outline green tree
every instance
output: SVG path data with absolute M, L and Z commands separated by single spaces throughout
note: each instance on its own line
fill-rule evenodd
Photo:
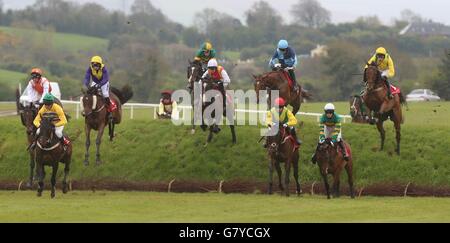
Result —
M 328 10 L 322 7 L 320 3 L 316 0 L 299 0 L 299 2 L 292 7 L 291 12 L 295 22 L 301 25 L 306 26 L 310 28 L 319 28 L 325 25 L 330 22 L 330 18 L 331 14 Z
M 441 98 L 448 100 L 450 100 L 450 53 L 448 53 L 442 58 L 442 62 L 441 64 L 438 68 L 438 72 L 431 81 L 431 88 L 436 91 Z

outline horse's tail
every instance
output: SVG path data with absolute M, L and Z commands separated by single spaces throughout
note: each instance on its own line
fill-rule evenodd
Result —
M 115 94 L 119 99 L 122 105 L 129 101 L 133 96 L 133 92 L 131 86 L 127 85 L 126 85 L 120 90 L 114 87 L 111 87 L 111 92 Z

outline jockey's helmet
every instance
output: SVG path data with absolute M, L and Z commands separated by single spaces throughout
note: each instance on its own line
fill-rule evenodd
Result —
M 330 103 L 329 103 L 325 105 L 324 109 L 326 113 L 330 113 L 333 112 L 334 114 L 335 108 L 334 104 Z
M 207 68 L 217 68 L 218 64 L 216 59 L 212 59 L 210 60 L 209 61 L 207 66 L 209 67 Z
M 54 102 L 54 96 L 52 94 L 48 93 L 44 96 L 43 101 L 45 105 L 52 105 Z
M 285 40 L 280 40 L 278 44 L 278 49 L 283 50 L 287 49 L 289 45 L 287 41 Z
M 31 74 L 32 78 L 41 78 L 43 74 L 43 71 L 41 69 L 37 68 L 33 68 L 31 71 Z
M 202 45 L 202 49 L 206 51 L 211 51 L 213 48 L 212 44 L 210 42 L 206 42 Z
M 284 99 L 280 97 L 276 99 L 275 100 L 275 105 L 279 106 L 280 107 L 284 107 L 286 104 Z
M 379 55 L 384 55 L 384 57 L 387 53 L 386 49 L 384 47 L 380 47 L 376 50 L 376 54 Z

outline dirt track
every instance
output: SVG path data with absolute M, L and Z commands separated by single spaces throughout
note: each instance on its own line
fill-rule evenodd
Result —
M 209 182 L 189 181 L 173 180 L 175 181 L 153 182 L 137 182 L 103 181 L 71 181 L 71 190 L 89 190 L 94 191 L 98 190 L 117 191 L 145 191 L 164 192 L 189 193 L 194 192 L 198 193 L 211 192 L 236 193 L 265 193 L 267 190 L 267 183 L 261 182 L 239 180 L 216 182 Z M 407 184 L 380 184 L 364 187 L 356 187 L 355 192 L 357 196 L 407 196 L 420 197 L 424 196 L 433 197 L 450 197 L 450 187 L 441 187 L 421 186 L 409 183 Z M 322 182 L 310 183 L 302 184 L 302 189 L 303 193 L 314 194 L 324 194 L 325 192 Z M 0 190 L 19 190 L 19 185 L 21 190 L 28 190 L 25 187 L 25 182 L 0 182 Z M 341 195 L 348 195 L 348 188 L 341 186 Z M 291 184 L 290 190 L 295 193 L 294 185 Z M 274 190 L 277 190 L 277 186 L 274 186 Z M 46 186 L 50 186 L 47 181 Z M 59 184 L 57 187 L 62 188 Z

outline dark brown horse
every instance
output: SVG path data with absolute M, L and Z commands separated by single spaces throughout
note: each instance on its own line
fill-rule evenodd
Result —
M 361 96 L 357 95 L 355 95 L 350 98 L 349 104 L 350 102 L 350 114 L 352 118 L 352 122 L 355 123 L 360 123 L 364 124 L 368 123 L 368 118 L 367 109 L 364 104 Z
M 267 101 L 268 107 L 272 107 L 271 104 L 272 99 L 271 94 L 272 90 L 279 90 L 279 96 L 285 99 L 286 103 L 293 107 L 293 114 L 296 115 L 299 110 L 304 99 L 311 97 L 309 93 L 302 89 L 302 88 L 297 92 L 290 88 L 288 80 L 283 70 L 279 70 L 277 71 L 273 71 L 259 76 L 253 75 L 255 91 L 257 96 L 257 102 L 259 105 L 260 98 L 258 93 L 262 90 L 266 90 L 269 97 Z
M 110 115 L 107 109 L 105 100 L 101 94 L 101 91 L 96 87 L 92 87 L 86 91 L 83 91 L 84 96 L 82 97 L 83 111 L 83 116 L 85 117 L 86 151 L 84 165 L 89 166 L 89 158 L 90 136 L 92 129 L 98 131 L 96 142 L 96 164 L 101 165 L 100 150 L 101 140 L 106 126 L 108 125 L 109 131 L 110 141 L 112 141 L 114 137 L 114 133 L 115 125 L 121 123 L 122 115 L 122 105 L 129 101 L 133 95 L 132 88 L 128 86 L 124 86 L 121 91 L 111 86 L 110 99 L 117 105 L 117 109 Z
M 35 135 L 36 131 L 36 127 L 34 126 L 33 122 L 38 112 L 37 108 L 31 104 L 26 106 L 22 105 L 20 102 L 20 94 L 19 90 L 16 90 L 16 103 L 17 111 L 20 116 L 22 125 L 26 128 L 27 140 L 27 144 L 29 148 L 34 140 Z M 29 179 L 26 185 L 28 188 L 32 188 L 34 173 L 35 166 L 34 155 L 34 151 L 28 150 L 30 155 L 30 159 L 29 164 L 30 168 Z
M 394 122 L 394 126 L 396 131 L 396 140 L 397 144 L 395 152 L 400 155 L 401 125 L 403 122 L 402 105 L 406 103 L 402 93 L 393 95 L 395 96 L 391 99 L 388 98 L 387 93 L 389 87 L 386 87 L 385 83 L 381 76 L 381 73 L 378 69 L 375 63 L 373 63 L 368 65 L 365 75 L 366 79 L 366 88 L 363 96 L 364 104 L 369 108 L 368 114 L 370 114 L 373 110 L 377 119 L 371 118 L 371 124 L 375 121 L 381 138 L 381 145 L 380 150 L 384 150 L 385 135 L 385 131 L 383 127 L 383 122 L 389 119 Z
M 222 119 L 222 115 L 226 118 L 230 127 L 232 136 L 232 143 L 236 144 L 237 140 L 236 135 L 234 121 L 234 109 L 232 103 L 228 103 L 226 95 L 222 94 L 220 91 L 219 83 L 214 81 L 210 79 L 204 79 L 203 82 L 203 89 L 202 112 L 202 125 L 201 126 L 204 132 L 209 124 L 209 133 L 206 145 L 207 144 L 212 141 L 213 135 L 220 132 L 219 124 Z M 222 100 L 223 110 L 223 114 L 220 115 L 213 111 L 211 115 L 211 120 L 205 119 L 205 110 L 207 110 L 209 106 L 219 99 Z M 211 91 L 209 90 L 213 90 L 217 91 L 217 95 L 213 97 L 210 101 L 206 100 L 206 92 Z M 228 111 L 226 107 L 230 106 Z
M 201 107 L 202 103 L 201 99 L 201 95 L 197 94 L 194 94 L 195 88 L 195 84 L 198 84 L 202 76 L 206 71 L 203 67 L 202 63 L 199 61 L 195 61 L 193 62 L 189 61 L 189 65 L 187 69 L 188 89 L 191 95 L 191 103 L 194 110 L 194 107 Z M 192 127 L 191 134 L 194 134 L 195 132 L 196 117 L 195 114 L 192 118 Z M 201 88 L 197 88 L 198 92 L 201 92 Z
M 296 191 L 297 195 L 301 195 L 301 190 L 299 182 L 299 172 L 298 168 L 299 156 L 299 149 L 294 138 L 288 134 L 288 130 L 283 127 L 279 127 L 277 123 L 271 127 L 269 132 L 271 135 L 277 133 L 273 136 L 267 136 L 267 145 L 268 154 L 270 159 L 269 166 L 269 186 L 268 193 L 271 194 L 273 193 L 272 189 L 273 185 L 273 171 L 275 167 L 278 175 L 279 183 L 279 189 L 287 196 L 289 196 L 290 170 L 293 166 L 294 173 L 294 177 L 296 184 Z M 284 186 L 282 180 L 282 172 L 280 164 L 284 162 L 285 164 L 285 171 Z
M 334 177 L 333 189 L 333 193 L 334 197 L 340 197 L 340 176 L 343 169 L 345 168 L 348 176 L 348 180 L 350 193 L 351 198 L 354 198 L 353 177 L 353 160 L 350 145 L 344 142 L 345 148 L 346 146 L 348 150 L 349 162 L 345 161 L 342 152 L 338 148 L 337 144 L 334 144 L 328 137 L 325 142 L 319 145 L 317 153 L 317 163 L 319 167 L 321 175 L 323 179 L 328 199 L 330 199 L 330 190 L 328 180 L 328 175 L 330 174 Z
M 72 152 L 72 145 L 68 144 L 65 149 L 59 138 L 55 135 L 55 129 L 53 122 L 58 118 L 56 114 L 52 113 L 47 113 L 42 117 L 40 129 L 40 133 L 37 139 L 37 145 L 34 150 L 34 155 L 36 166 L 36 174 L 38 181 L 38 191 L 37 196 L 40 197 L 44 189 L 45 170 L 44 166 L 52 166 L 51 189 L 51 198 L 55 198 L 56 181 L 56 177 L 59 165 L 59 163 L 65 164 L 63 184 L 62 190 L 64 194 L 68 192 L 67 176 L 69 175 Z

